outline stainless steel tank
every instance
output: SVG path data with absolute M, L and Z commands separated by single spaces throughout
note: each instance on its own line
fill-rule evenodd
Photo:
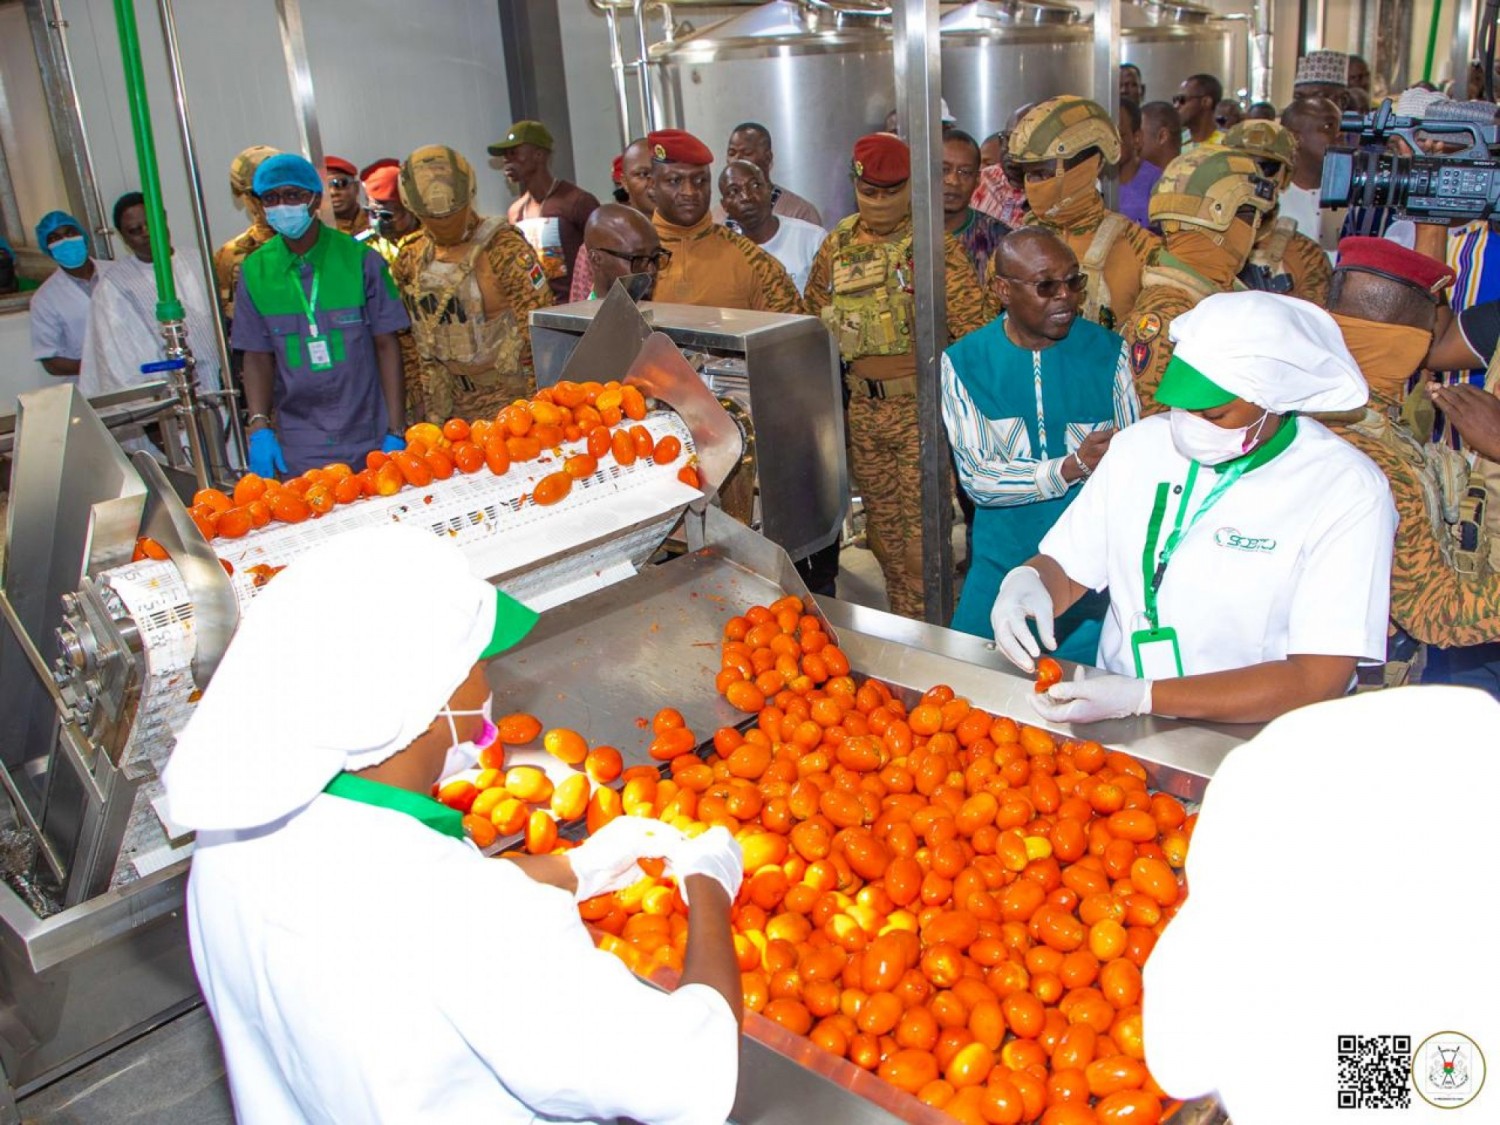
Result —
M 1091 63 L 1092 32 L 1074 7 L 1049 0 L 1013 0 L 1005 3 L 977 0 L 948 13 L 940 22 L 942 89 L 957 125 L 981 141 L 1004 126 L 1006 119 L 1019 105 L 1066 93 L 1086 93 L 1092 89 Z
M 812 10 L 790 0 L 774 0 L 743 15 L 727 19 L 670 44 L 651 48 L 653 85 L 665 124 L 690 130 L 712 148 L 720 162 L 729 133 L 738 124 L 750 119 L 765 125 L 773 135 L 775 180 L 814 202 L 828 226 L 855 210 L 848 169 L 852 144 L 860 135 L 883 128 L 886 115 L 895 106 L 893 58 L 888 24 L 869 17 L 838 16 Z
M 1222 81 L 1226 97 L 1232 97 L 1248 85 L 1247 62 L 1247 24 L 1242 20 L 1227 20 L 1209 8 L 1187 3 L 1126 3 L 1121 6 L 1120 60 L 1140 67 L 1148 101 L 1170 100 L 1184 79 L 1198 73 L 1213 74 Z

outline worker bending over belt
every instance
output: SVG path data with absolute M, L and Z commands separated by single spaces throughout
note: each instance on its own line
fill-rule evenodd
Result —
M 323 1122 L 453 1123 L 632 1118 L 653 1123 L 723 1122 L 736 1092 L 741 992 L 728 915 L 743 874 L 739 846 L 723 827 L 691 840 L 653 818 L 619 817 L 566 854 L 487 860 L 465 837 L 460 814 L 428 796 L 439 779 L 475 764 L 480 743 L 494 738 L 485 661 L 524 638 L 537 615 L 470 573 L 462 551 L 445 539 L 409 527 L 389 526 L 340 534 L 288 565 L 251 605 L 174 751 L 164 778 L 174 820 L 198 832 L 186 902 L 194 965 L 222 1043 L 237 1119 L 247 1125 Z M 626 887 L 641 877 L 638 859 L 662 856 L 691 907 L 682 985 L 666 994 L 636 980 L 621 961 L 596 948 L 578 916 L 577 901 Z
M 1110 610 L 1103 627 L 1098 664 L 1112 674 L 1056 684 L 1033 702 L 1051 722 L 1086 722 L 1143 713 L 1228 722 L 1264 722 L 1296 707 L 1344 693 L 1359 661 L 1384 660 L 1395 514 L 1388 484 L 1371 459 L 1298 412 L 1351 410 L 1367 401 L 1369 390 L 1330 315 L 1305 301 L 1255 291 L 1209 296 L 1172 322 L 1173 357 L 1156 392 L 1171 414 L 1150 417 L 1121 431 L 1076 500 L 1041 541 L 1040 553 L 1005 576 L 991 620 L 998 648 L 1028 672 L 1039 649 L 1026 620 L 1033 617 L 1045 648 L 1054 648 L 1054 620 L 1088 590 L 1109 589 Z

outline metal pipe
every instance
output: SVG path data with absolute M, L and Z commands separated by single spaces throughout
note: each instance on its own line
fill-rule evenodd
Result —
M 652 132 L 658 128 L 658 116 L 650 86 L 650 75 L 648 63 L 649 54 L 644 15 L 647 0 L 634 0 L 633 7 L 638 54 L 636 72 L 642 110 L 643 132 Z
M 1274 8 L 1269 0 L 1253 0 L 1252 12 L 1250 63 L 1251 101 L 1271 101 L 1274 69 Z
M 1093 17 L 1094 73 L 1093 78 L 1094 100 L 1108 110 L 1111 120 L 1119 120 L 1120 0 L 1096 0 Z M 1116 209 L 1118 196 L 1118 178 L 1111 175 L 1100 178 L 1106 208 Z
M 610 52 L 610 65 L 616 99 L 621 151 L 632 141 L 623 54 L 620 46 L 618 20 L 615 7 L 611 5 L 601 4 L 600 0 L 589 0 L 590 4 L 606 18 Z
M 185 164 L 196 239 L 205 277 L 211 286 L 214 276 L 214 250 L 209 233 L 209 220 L 204 199 L 198 158 L 187 101 L 172 0 L 158 0 L 157 4 L 168 61 L 168 71 L 172 85 L 180 140 Z M 207 392 L 202 397 L 217 397 L 227 410 L 229 431 L 240 465 L 247 464 L 247 451 L 238 406 L 239 394 L 230 360 L 230 351 L 221 316 L 213 315 L 214 339 L 220 364 L 222 390 L 217 396 Z M 215 479 L 228 479 L 227 467 L 216 455 L 212 474 Z
M 85 219 L 90 225 L 94 239 L 93 250 L 97 256 L 109 259 L 114 257 L 112 241 L 113 232 L 96 177 L 85 123 L 80 108 L 67 34 L 68 21 L 63 18 L 59 0 L 51 0 L 46 13 L 37 7 L 32 33 L 48 94 L 48 106 L 59 141 L 59 147 L 68 149 L 63 159 L 72 163 L 79 182 L 78 193 Z M 50 42 L 44 56 L 39 40 L 42 35 L 55 42 L 56 58 L 52 58 L 54 43 Z M 64 145 L 62 139 L 71 134 L 75 143 Z
M 304 154 L 317 169 L 323 167 L 323 152 L 299 0 L 276 0 L 277 14 L 293 101 L 297 111 L 297 124 Z M 324 220 L 327 225 L 333 226 L 331 206 L 325 197 Z
M 893 41 L 897 102 L 905 116 L 912 157 L 912 197 L 914 297 L 915 310 L 914 355 L 916 365 L 918 418 L 921 461 L 923 581 L 925 613 L 928 622 L 946 624 L 952 617 L 954 570 L 948 518 L 953 500 L 949 486 L 949 451 L 940 408 L 940 353 L 947 340 L 944 241 L 941 202 L 939 103 L 940 67 L 938 5 L 921 0 L 902 0 L 894 8 Z
M 1437 39 L 1439 31 L 1442 9 L 1442 0 L 1433 0 L 1432 11 L 1423 65 L 1422 78 L 1423 82 L 1430 82 L 1434 60 Z

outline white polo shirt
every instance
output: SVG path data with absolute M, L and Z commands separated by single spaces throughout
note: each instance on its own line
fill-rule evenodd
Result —
M 1369 661 L 1384 661 L 1396 514 L 1386 478 L 1369 458 L 1313 420 L 1298 417 L 1295 437 L 1277 456 L 1239 477 L 1183 536 L 1162 581 L 1158 595 L 1160 624 L 1176 629 L 1184 674 L 1202 674 L 1280 660 L 1292 654 L 1350 656 Z M 1099 664 L 1112 672 L 1135 675 L 1130 634 L 1145 627 L 1143 554 L 1159 481 L 1171 484 L 1161 540 L 1169 533 L 1191 465 L 1172 445 L 1168 415 L 1161 413 L 1121 431 L 1081 493 L 1041 542 L 1040 552 L 1056 560 L 1071 579 L 1096 591 L 1108 588 L 1111 605 L 1101 636 Z M 1184 528 L 1216 483 L 1216 471 L 1202 467 L 1187 505 Z
M 553 1117 L 589 1120 L 623 1116 L 675 1125 L 725 1120 L 735 1096 L 739 1030 L 724 998 L 705 985 L 687 985 L 668 995 L 637 980 L 617 957 L 594 948 L 570 894 L 536 883 L 508 861 L 485 859 L 468 843 L 443 834 L 405 813 L 324 794 L 286 819 L 259 831 L 199 834 L 189 883 L 188 916 L 194 965 L 221 1038 L 238 1121 L 251 1125 L 317 1123 L 518 1123 Z

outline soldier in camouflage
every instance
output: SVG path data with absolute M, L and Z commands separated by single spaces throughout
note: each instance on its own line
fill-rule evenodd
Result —
M 438 423 L 455 416 L 467 419 L 493 416 L 502 407 L 535 391 L 527 326 L 529 311 L 554 303 L 548 280 L 528 241 L 502 217 L 482 218 L 472 209 L 476 183 L 468 160 L 447 146 L 431 145 L 415 150 L 402 165 L 399 180 L 400 200 L 422 221 L 423 233 L 402 247 L 391 271 L 410 313 L 427 420 Z
M 1332 270 L 1328 257 L 1316 241 L 1299 232 L 1292 218 L 1279 216 L 1276 206 L 1264 216 L 1251 256 L 1238 277 L 1247 288 L 1276 292 L 1304 299 L 1320 306 L 1326 305 Z M 1278 198 L 1291 182 L 1298 141 L 1296 135 L 1276 122 L 1250 119 L 1232 127 L 1225 136 L 1225 146 L 1245 152 L 1257 162 L 1263 175 L 1275 184 Z
M 1141 286 L 1141 273 L 1160 240 L 1129 219 L 1106 208 L 1096 183 L 1105 166 L 1113 167 L 1120 161 L 1120 138 L 1115 124 L 1102 106 L 1078 96 L 1066 95 L 1042 101 L 1024 115 L 1010 136 L 1009 153 L 1022 169 L 1030 211 L 1027 222 L 1042 225 L 1060 236 L 1072 249 L 1088 282 L 1080 315 L 1108 329 L 1115 329 L 1135 302 Z
M 251 223 L 248 229 L 223 244 L 215 253 L 213 263 L 217 296 L 221 312 L 226 322 L 232 322 L 235 294 L 243 261 L 250 254 L 276 236 L 265 220 L 264 209 L 253 193 L 253 182 L 255 171 L 263 160 L 278 153 L 277 149 L 257 144 L 240 152 L 231 163 L 229 174 L 230 189 L 236 205 L 244 209 Z
M 881 133 L 865 136 L 855 143 L 851 167 L 858 211 L 837 224 L 814 258 L 804 299 L 809 312 L 821 316 L 839 346 L 849 397 L 847 426 L 853 471 L 866 510 L 868 538 L 884 575 L 891 612 L 918 619 L 923 618 L 921 468 L 917 408 L 917 372 L 913 338 L 914 286 L 909 149 L 894 135 Z M 961 246 L 946 233 L 943 242 L 949 343 L 984 325 L 988 318 L 983 292 L 974 282 L 974 270 Z
M 1206 295 L 1246 288 L 1236 279 L 1253 248 L 1262 218 L 1275 205 L 1276 189 L 1247 154 L 1219 146 L 1202 143 L 1169 163 L 1152 192 L 1149 217 L 1164 231 L 1164 246 L 1155 252 L 1142 276 L 1142 291 L 1123 327 L 1143 416 L 1163 410 L 1153 397 L 1172 352 L 1167 329 L 1174 317 L 1196 306 Z

